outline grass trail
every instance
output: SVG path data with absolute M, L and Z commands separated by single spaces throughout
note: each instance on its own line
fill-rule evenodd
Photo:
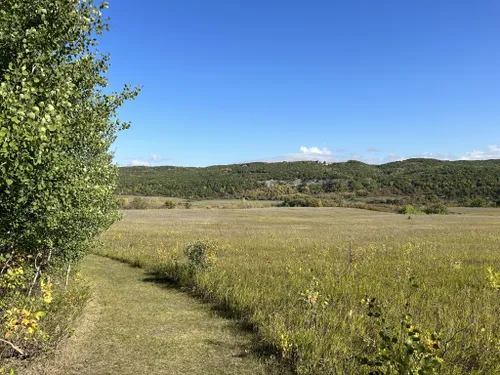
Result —
M 212 311 L 209 305 L 200 302 L 177 290 L 149 282 L 144 271 L 112 260 L 96 256 L 89 256 L 84 263 L 83 272 L 94 284 L 93 300 L 89 304 L 74 334 L 50 362 L 50 367 L 35 370 L 36 374 L 67 375 L 72 374 L 87 375 L 170 374 L 268 374 L 273 372 L 260 357 L 249 353 L 252 345 L 252 335 L 238 330 L 233 321 L 222 318 Z

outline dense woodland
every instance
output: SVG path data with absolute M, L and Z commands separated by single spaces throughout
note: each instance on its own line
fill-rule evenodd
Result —
M 258 162 L 254 163 L 212 166 L 203 168 L 166 166 L 156 167 L 120 167 L 118 194 L 174 196 L 193 199 L 216 198 L 277 199 L 284 196 L 298 193 L 319 196 L 331 193 L 357 197 L 372 197 L 375 204 L 378 198 L 385 198 L 378 203 L 391 203 L 391 198 L 401 203 L 398 198 L 422 200 L 432 202 L 441 201 L 465 205 L 469 205 L 479 199 L 480 204 L 496 205 L 500 200 L 500 160 L 470 161 L 443 161 L 431 159 L 408 159 L 408 160 L 378 165 L 371 165 L 356 161 L 350 161 L 339 163 L 326 163 L 309 161 L 268 163 Z

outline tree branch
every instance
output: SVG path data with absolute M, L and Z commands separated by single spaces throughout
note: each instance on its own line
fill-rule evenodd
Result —
M 24 352 L 22 349 L 15 345 L 11 342 L 0 338 L 0 342 L 7 344 L 12 347 L 15 351 L 24 356 L 25 353 Z

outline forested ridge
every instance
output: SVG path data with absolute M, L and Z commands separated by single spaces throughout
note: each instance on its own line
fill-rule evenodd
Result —
M 458 203 L 477 198 L 482 198 L 494 203 L 500 200 L 500 160 L 468 161 L 443 161 L 432 159 L 410 159 L 379 165 L 371 165 L 356 161 L 350 161 L 338 163 L 327 163 L 308 161 L 268 163 L 261 162 L 227 165 L 220 165 L 200 168 L 167 166 L 153 167 L 120 167 L 118 194 L 174 196 L 188 198 L 227 198 L 276 199 L 284 195 L 300 193 L 315 195 L 330 193 L 348 193 L 360 196 L 425 196 L 433 200 L 454 201 Z

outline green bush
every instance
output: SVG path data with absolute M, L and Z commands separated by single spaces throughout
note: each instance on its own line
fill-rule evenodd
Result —
M 118 201 L 118 205 L 120 209 L 124 209 L 128 207 L 129 203 L 129 200 L 126 198 L 119 198 Z
M 281 198 L 282 202 L 280 205 L 282 207 L 324 207 L 321 199 L 308 196 L 296 195 L 294 196 L 286 196 Z
M 149 202 L 148 202 L 146 198 L 142 197 L 135 197 L 130 203 L 128 207 L 132 209 L 146 209 L 150 208 Z
M 90 295 L 88 285 L 77 277 L 74 272 L 66 274 L 61 267 L 54 265 L 45 269 L 43 274 L 37 275 L 31 264 L 29 256 L 10 254 L 0 254 L 0 319 L 0 336 L 3 340 L 0 344 L 0 360 L 11 357 L 26 358 L 32 357 L 51 348 L 64 336 L 68 333 L 74 318 L 81 310 Z
M 449 214 L 449 211 L 447 206 L 443 204 L 436 204 L 425 208 L 424 212 L 427 214 Z
M 419 213 L 419 210 L 417 209 L 412 205 L 408 205 L 410 204 L 403 206 L 399 209 L 399 213 L 402 214 L 406 215 L 410 215 Z
M 486 199 L 478 197 L 472 199 L 469 204 L 470 207 L 474 207 L 478 208 L 483 207 L 487 207 L 488 202 L 487 201 Z
M 164 208 L 170 209 L 174 209 L 176 206 L 176 204 L 171 200 L 166 200 L 164 204 Z
M 359 189 L 356 191 L 356 195 L 361 197 L 365 197 L 369 195 L 369 192 L 365 189 Z
M 191 209 L 193 206 L 191 202 L 185 202 L 184 207 L 187 209 Z
M 219 247 L 218 243 L 216 241 L 206 238 L 188 244 L 185 249 L 184 252 L 188 259 L 188 264 L 192 267 L 196 269 L 206 269 L 214 265 L 216 261 L 216 254 Z

